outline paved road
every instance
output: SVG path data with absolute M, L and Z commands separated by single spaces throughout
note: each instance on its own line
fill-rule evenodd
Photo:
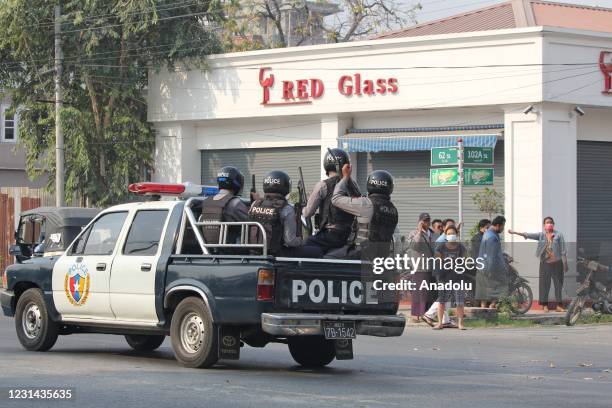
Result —
M 446 405 L 450 408 L 470 407 L 567 407 L 573 404 L 582 407 L 611 407 L 612 388 L 612 326 L 546 327 L 523 329 L 476 329 L 463 332 L 451 329 L 438 332 L 423 328 L 412 328 L 400 338 L 384 339 L 361 337 L 355 344 L 356 359 L 352 361 L 336 361 L 324 370 L 304 370 L 295 365 L 284 345 L 271 345 L 263 349 L 243 348 L 241 361 L 223 363 L 213 369 L 199 370 L 182 368 L 174 361 L 168 340 L 158 351 L 148 354 L 139 354 L 131 351 L 122 337 L 101 335 L 75 335 L 62 337 L 49 353 L 24 352 L 17 341 L 12 320 L 2 317 L 0 321 L 0 380 L 5 396 L 7 387 L 68 387 L 75 390 L 76 401 L 52 403 L 24 401 L 12 403 L 3 397 L 0 406 L 39 407 L 53 406 L 70 407 L 261 407 L 438 407 Z

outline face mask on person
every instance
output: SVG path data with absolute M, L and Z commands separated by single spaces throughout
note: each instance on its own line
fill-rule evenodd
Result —
M 554 228 L 554 224 L 552 224 L 548 223 L 550 224 L 545 224 L 545 231 L 548 232 L 553 232 Z
M 447 241 L 450 242 L 456 242 L 457 240 L 457 236 L 455 235 L 447 235 L 446 238 Z

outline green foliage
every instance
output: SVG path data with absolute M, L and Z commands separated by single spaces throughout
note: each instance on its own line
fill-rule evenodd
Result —
M 151 167 L 154 144 L 153 130 L 146 120 L 147 107 L 145 101 L 148 69 L 172 69 L 180 63 L 182 67 L 204 67 L 204 56 L 222 49 L 206 23 L 220 21 L 222 6 L 218 0 L 195 1 L 178 3 L 173 0 L 63 0 L 61 36 L 64 53 L 62 82 L 64 107 L 60 115 L 65 138 L 66 197 L 87 196 L 91 205 L 102 206 L 119 202 L 127 197 L 126 183 L 140 180 Z M 12 98 L 13 108 L 19 107 L 19 139 L 27 154 L 27 170 L 30 177 L 36 177 L 45 170 L 50 173 L 48 189 L 54 189 L 55 151 L 55 119 L 53 70 L 54 58 L 54 1 L 34 0 L 5 0 L 0 10 L 0 87 Z
M 482 212 L 487 214 L 489 219 L 492 219 L 494 214 L 503 214 L 504 208 L 504 194 L 492 188 L 485 187 L 482 191 L 472 194 L 472 199 L 474 203 L 478 208 Z

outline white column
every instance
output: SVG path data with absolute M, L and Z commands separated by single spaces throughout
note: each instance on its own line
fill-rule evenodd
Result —
M 542 115 L 543 123 L 543 145 L 544 149 L 543 162 L 543 192 L 542 217 L 549 216 L 553 217 L 558 228 L 563 232 L 566 242 L 574 244 L 577 240 L 577 120 L 576 115 L 573 111 L 573 106 L 561 104 L 545 104 Z
M 542 226 L 542 221 L 545 216 L 552 216 L 568 242 L 576 242 L 577 232 L 577 137 L 576 118 L 570 106 L 562 104 L 546 104 L 536 106 L 537 113 L 505 113 L 505 212 L 507 220 L 507 228 L 523 231 L 539 231 Z M 506 241 L 516 241 L 523 238 L 506 235 Z
M 176 124 L 176 125 L 157 128 L 155 154 L 155 172 L 153 177 L 154 181 L 161 182 L 172 182 L 174 183 L 190 181 L 196 183 L 200 183 L 201 173 L 201 159 L 199 151 L 196 144 L 196 131 L 195 126 L 184 124 Z
M 564 235 L 567 243 L 575 243 L 577 236 L 577 134 L 576 119 L 571 106 L 562 104 L 536 104 L 534 111 L 526 115 L 513 109 L 505 114 L 505 215 L 507 219 L 505 241 L 513 244 L 506 247 L 517 260 L 516 266 L 520 273 L 531 278 L 530 282 L 535 296 L 538 297 L 538 267 L 539 261 L 535 256 L 535 241 L 528 245 L 522 237 L 507 234 L 508 229 L 524 232 L 537 232 L 541 230 L 543 218 L 547 216 L 553 217 L 558 228 Z M 552 290 L 548 300 L 554 301 Z M 568 249 L 575 249 L 573 244 Z M 566 288 L 571 292 L 570 285 Z

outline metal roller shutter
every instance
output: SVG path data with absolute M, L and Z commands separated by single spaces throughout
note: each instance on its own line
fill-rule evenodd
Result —
M 612 229 L 612 191 L 608 186 L 612 185 L 612 142 L 578 141 L 577 150 L 577 235 L 579 246 L 585 247 L 587 257 L 599 258 L 601 262 L 608 263 L 612 262 L 612 244 L 609 239 L 600 239 L 601 236 Z
M 360 153 L 358 157 L 357 172 L 360 187 L 364 193 L 368 173 L 375 169 L 383 169 L 389 171 L 394 177 L 395 185 L 392 199 L 398 210 L 400 218 L 399 227 L 402 234 L 406 235 L 416 226 L 419 213 L 424 212 L 429 212 L 432 218 L 458 218 L 458 196 L 456 187 L 441 187 L 431 188 L 429 184 L 430 152 L 390 152 L 386 153 Z M 479 211 L 474 204 L 471 197 L 473 193 L 481 191 L 481 187 L 465 187 L 463 199 L 465 232 L 469 231 L 475 223 L 488 215 Z M 494 187 L 497 191 L 504 192 L 504 146 L 502 141 L 498 141 L 494 155 L 495 170 Z
M 201 150 L 201 182 L 207 185 L 216 184 L 216 175 L 219 168 L 225 165 L 232 165 L 238 167 L 245 177 L 245 191 L 251 190 L 251 174 L 255 174 L 257 190 L 261 192 L 263 179 L 266 173 L 276 169 L 286 171 L 291 177 L 293 184 L 293 190 L 297 192 L 298 166 L 302 167 L 304 178 L 308 192 L 312 191 L 314 184 L 320 180 L 321 159 L 319 146 L 309 146 L 305 147 L 275 148 L 247 149 L 209 150 Z

